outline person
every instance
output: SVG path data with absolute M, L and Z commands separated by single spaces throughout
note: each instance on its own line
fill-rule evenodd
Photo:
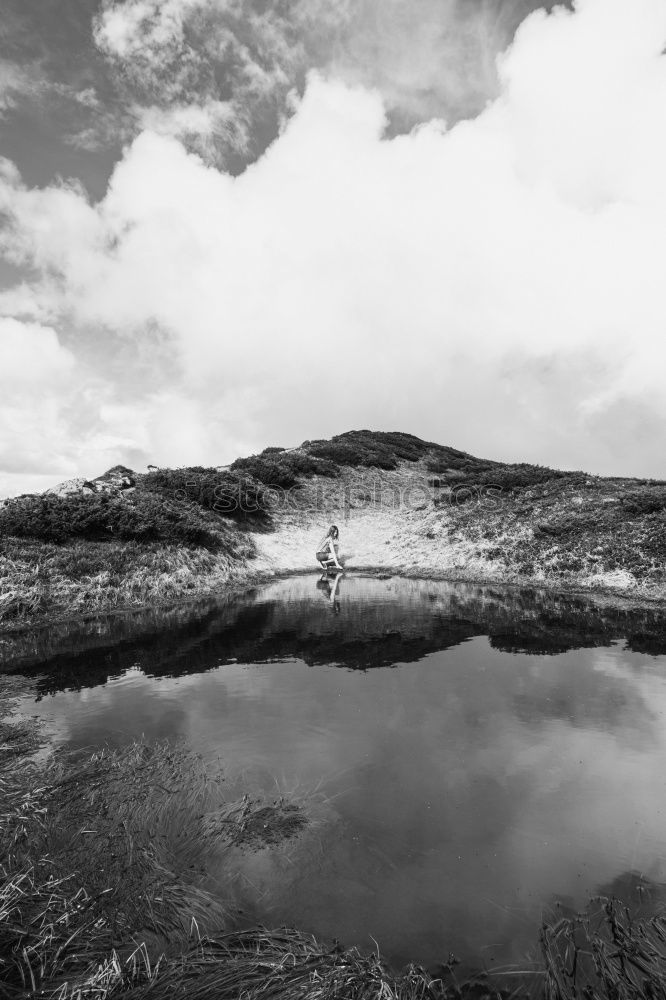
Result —
M 331 525 L 319 546 L 316 557 L 323 569 L 328 569 L 331 565 L 340 570 L 343 570 L 338 557 L 339 531 L 336 525 Z

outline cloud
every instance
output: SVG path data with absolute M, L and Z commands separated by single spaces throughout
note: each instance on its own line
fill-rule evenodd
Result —
M 35 76 L 35 67 L 25 66 L 0 57 L 0 119 L 4 116 L 6 112 L 14 108 L 19 100 L 25 97 L 33 97 L 43 89 L 43 82 Z
M 61 106 L 65 104 L 73 105 L 79 109 L 99 110 L 100 102 L 94 88 L 89 86 L 81 88 L 52 79 L 42 61 L 37 59 L 27 59 L 21 62 L 0 58 L 0 118 L 6 117 L 7 114 L 25 106 Z
M 36 387 L 45 383 L 54 384 L 63 376 L 68 375 L 74 365 L 74 359 L 70 353 L 62 348 L 53 329 L 34 323 L 22 323 L 12 318 L 3 318 L 0 322 L 0 378 L 4 397 L 23 392 L 27 383 Z
M 176 135 L 212 162 L 224 163 L 232 151 L 251 155 L 263 149 L 262 126 L 268 129 L 271 139 L 276 132 L 278 119 L 285 109 L 288 92 L 303 78 L 307 62 L 303 42 L 288 3 L 284 14 L 279 6 L 228 0 L 125 0 L 121 3 L 106 3 L 94 21 L 94 43 L 112 65 L 136 127 L 145 128 L 147 123 L 162 133 Z
M 134 118 L 140 124 L 141 130 L 178 138 L 209 161 L 215 162 L 220 145 L 241 150 L 247 146 L 247 136 L 245 127 L 239 124 L 236 112 L 231 102 L 225 102 L 206 99 L 204 103 L 176 104 L 164 109 L 157 106 L 134 108 Z
M 347 7 L 346 23 L 324 64 L 328 70 L 346 81 L 378 89 L 396 126 L 402 130 L 418 122 L 439 118 L 452 122 L 477 114 L 499 90 L 495 57 L 510 43 L 515 29 L 525 15 L 527 5 L 519 0 L 507 0 L 500 4 L 486 0 L 471 3 L 460 0 L 361 0 Z
M 0 468 L 5 472 L 49 473 L 60 468 L 57 456 L 63 435 L 60 417 L 62 401 L 69 389 L 71 376 L 75 366 L 75 358 L 59 343 L 55 330 L 36 323 L 23 323 L 11 318 L 1 318 L 0 323 Z
M 115 69 L 137 126 L 145 126 L 148 116 L 162 125 L 158 130 L 179 136 L 211 162 L 225 163 L 232 149 L 251 160 L 276 136 L 282 119 L 292 112 L 291 92 L 302 94 L 308 70 L 314 69 L 344 82 L 380 91 L 394 132 L 407 131 L 413 124 L 437 117 L 451 122 L 477 114 L 499 90 L 495 56 L 507 46 L 523 16 L 538 0 L 388 0 L 291 0 L 267 3 L 250 0 L 107 0 L 94 22 L 95 45 Z M 212 141 L 211 115 L 195 115 L 194 107 L 219 107 L 215 115 L 219 126 Z M 183 118 L 188 119 L 188 130 L 178 127 Z
M 33 319 L 39 321 L 47 321 L 53 318 L 53 313 L 49 306 L 45 288 L 34 289 L 24 282 L 0 293 L 0 317 L 14 317 L 22 319 Z
M 666 109 L 666 11 L 661 0 L 579 0 L 576 10 L 530 15 L 500 62 L 501 93 L 478 117 L 449 128 L 435 119 L 391 140 L 386 138 L 387 109 L 380 92 L 314 74 L 284 131 L 259 160 L 236 178 L 199 158 L 172 136 L 145 130 L 128 148 L 101 203 L 92 206 L 74 186 L 28 190 L 8 167 L 0 189 L 0 204 L 11 221 L 7 251 L 45 277 L 51 315 L 56 301 L 78 351 L 97 358 L 108 405 L 95 411 L 100 440 L 152 461 L 222 463 L 253 447 L 291 443 L 357 426 L 406 429 L 489 457 L 527 459 L 603 472 L 665 476 L 644 429 L 663 429 L 666 310 L 661 266 L 666 254 L 666 139 L 661 125 Z M 135 357 L 151 382 L 122 391 Z M 604 433 L 605 414 L 612 425 L 642 428 L 641 439 Z M 113 352 L 129 361 L 114 371 Z
M 62 0 L 57 12 L 16 0 L 6 0 L 0 33 L 7 60 L 0 64 L 0 110 L 12 118 L 4 154 L 26 156 L 21 134 L 30 129 L 34 144 L 35 118 L 41 118 L 52 143 L 54 125 L 64 149 L 50 176 L 75 166 L 85 179 L 85 158 L 72 160 L 71 147 L 88 154 L 92 171 L 100 152 L 113 157 L 151 122 L 150 127 L 175 136 L 212 163 L 239 172 L 274 140 L 293 109 L 292 93 L 303 94 L 307 72 L 314 68 L 343 81 L 380 90 L 388 110 L 391 132 L 408 131 L 413 124 L 437 116 L 451 122 L 475 115 L 499 91 L 494 57 L 507 46 L 517 25 L 531 8 L 554 0 L 100 0 L 93 15 L 87 0 Z M 55 151 L 47 144 L 40 156 L 40 183 Z M 98 193 L 100 183 L 89 176 L 91 187 Z

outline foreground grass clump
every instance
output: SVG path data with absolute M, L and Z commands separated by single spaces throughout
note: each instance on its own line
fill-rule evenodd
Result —
M 545 994 L 548 1000 L 602 1000 L 655 1000 L 666 995 L 666 917 L 660 916 L 647 919 L 633 919 L 629 910 L 615 900 L 602 900 L 595 913 L 564 919 L 542 928 L 541 945 L 545 968 Z
M 37 995 L 60 1000 L 113 997 L 258 998 L 394 997 L 409 1000 L 431 1000 L 442 995 L 437 983 L 416 968 L 395 976 L 376 957 L 362 957 L 355 949 L 328 948 L 295 931 L 268 932 L 260 927 L 237 934 L 230 930 L 232 863 L 224 864 L 225 849 L 231 858 L 245 843 L 251 850 L 297 834 L 308 819 L 298 803 L 252 801 L 227 802 L 221 790 L 222 776 L 208 774 L 199 759 L 183 747 L 163 743 L 152 746 L 141 744 L 78 758 L 61 754 L 46 765 L 28 764 L 10 768 L 0 762 L 0 989 L 1 997 L 25 998 Z M 215 849 L 215 893 L 204 872 L 205 854 Z
M 90 614 L 103 611 L 162 603 L 215 590 L 241 573 L 254 552 L 254 545 L 245 534 L 222 522 L 218 532 L 222 541 L 216 551 L 157 542 L 141 543 L 134 541 L 101 542 L 74 540 L 59 544 L 41 542 L 35 539 L 8 538 L 0 539 L 0 625 L 9 626 Z

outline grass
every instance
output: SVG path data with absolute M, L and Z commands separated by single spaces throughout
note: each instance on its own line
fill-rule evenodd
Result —
M 36 751 L 40 744 L 38 739 L 32 727 L 15 722 L 0 720 L 0 767 L 6 766 L 16 759 L 20 759 Z
M 136 997 L 174 997 L 222 1000 L 237 1000 L 241 997 L 251 1000 L 329 1000 L 334 997 L 349 1000 L 434 1000 L 445 995 L 439 982 L 430 978 L 423 970 L 413 967 L 400 974 L 392 973 L 377 955 L 361 955 L 356 949 L 326 948 L 313 938 L 291 930 L 276 932 L 255 929 L 241 934 L 232 934 L 213 941 L 204 941 L 185 955 L 179 964 L 171 963 L 161 968 L 150 983 L 130 994 Z
M 60 544 L 41 542 L 35 539 L 0 538 L 0 626 L 20 626 L 37 622 L 98 613 L 119 608 L 129 608 L 162 603 L 213 591 L 232 582 L 247 565 L 254 552 L 253 542 L 244 533 L 232 526 L 225 526 L 226 549 L 215 551 L 160 543 L 108 542 L 73 540 Z
M 440 508 L 450 542 L 473 544 L 488 562 L 493 562 L 507 573 L 542 582 L 573 582 L 599 588 L 662 593 L 666 582 L 666 484 L 646 481 L 614 480 L 571 474 L 495 495 L 489 503 L 473 501 L 458 504 L 445 498 Z
M 635 920 L 628 909 L 613 899 L 602 900 L 596 913 L 559 921 L 541 930 L 541 946 L 545 970 L 545 995 L 548 1000 L 597 1000 L 654 1000 L 666 996 L 666 916 Z

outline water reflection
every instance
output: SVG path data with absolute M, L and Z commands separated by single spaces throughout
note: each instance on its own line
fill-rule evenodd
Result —
M 202 755 L 222 758 L 231 788 L 252 785 L 268 793 L 316 790 L 322 797 L 321 825 L 285 852 L 260 852 L 239 858 L 239 901 L 249 920 L 293 924 L 322 935 L 374 948 L 370 934 L 394 961 L 438 962 L 452 950 L 474 966 L 526 961 L 535 949 L 543 913 L 554 906 L 578 910 L 594 893 L 610 888 L 635 896 L 650 886 L 645 905 L 659 905 L 666 876 L 666 658 L 637 652 L 634 635 L 658 637 L 657 625 L 647 612 L 617 613 L 570 596 L 530 597 L 525 591 L 349 576 L 323 589 L 312 576 L 278 581 L 238 601 L 212 605 L 166 630 L 59 657 L 47 666 L 40 703 L 25 706 L 49 719 L 59 739 L 71 746 L 122 743 L 135 737 L 184 736 Z
M 334 663 L 355 670 L 417 661 L 430 652 L 451 648 L 474 637 L 487 635 L 493 648 L 506 652 L 556 655 L 573 649 L 605 647 L 618 640 L 630 651 L 666 654 L 666 622 L 659 608 L 613 608 L 592 597 L 436 581 L 389 579 L 351 575 L 326 578 L 303 576 L 278 581 L 236 598 L 211 599 L 167 610 L 113 616 L 54 630 L 0 636 L 3 669 L 49 671 L 40 688 L 44 694 L 70 687 L 96 686 L 136 665 L 153 676 L 176 676 L 210 669 L 227 662 L 268 662 L 296 656 L 310 665 Z
M 334 613 L 340 614 L 340 597 L 339 592 L 340 582 L 343 575 L 341 571 L 334 574 L 324 572 L 316 584 L 316 588 L 329 601 L 333 608 Z

